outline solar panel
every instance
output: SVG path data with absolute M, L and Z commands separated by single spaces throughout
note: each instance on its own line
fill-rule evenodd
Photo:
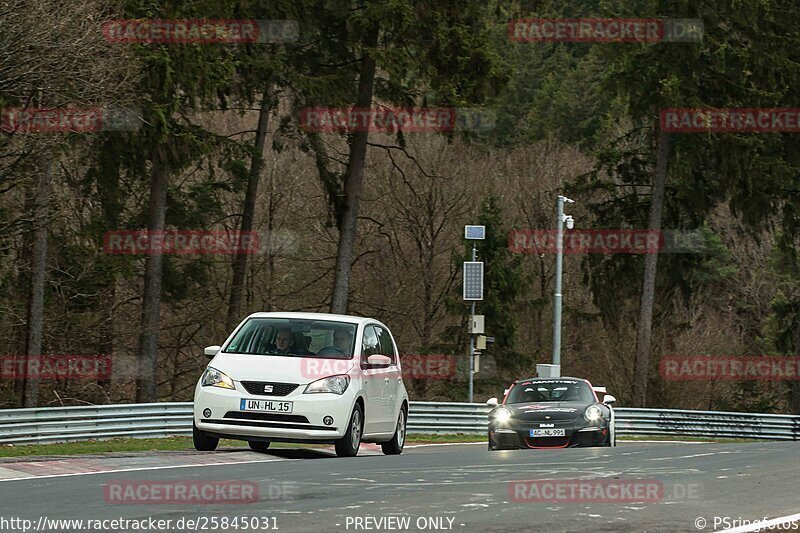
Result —
M 463 299 L 468 301 L 479 300 L 483 300 L 484 262 L 463 262 Z
M 465 228 L 465 239 L 470 240 L 485 240 L 485 226 L 477 225 L 466 225 Z

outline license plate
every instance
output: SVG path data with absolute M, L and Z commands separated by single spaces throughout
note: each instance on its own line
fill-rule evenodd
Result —
M 565 429 L 561 428 L 562 429 L 530 429 L 530 437 L 561 437 L 565 436 Z
M 291 413 L 293 402 L 280 401 L 245 399 L 240 399 L 240 411 L 257 411 L 268 412 Z

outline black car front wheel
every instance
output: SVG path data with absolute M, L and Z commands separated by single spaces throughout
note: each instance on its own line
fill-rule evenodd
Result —
M 489 431 L 487 435 L 488 439 L 488 450 L 491 451 L 496 451 L 499 449 L 495 443 L 493 441 L 491 434 Z

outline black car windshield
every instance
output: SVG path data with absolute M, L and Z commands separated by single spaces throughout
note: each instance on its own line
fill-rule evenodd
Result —
M 352 323 L 307 319 L 273 318 L 250 318 L 239 330 L 222 352 L 243 354 L 316 357 L 338 359 L 349 359 L 353 358 L 357 325 Z
M 509 404 L 534 402 L 538 403 L 547 402 L 563 402 L 567 401 L 589 403 L 593 403 L 595 399 L 592 389 L 586 382 L 575 380 L 526 380 L 513 385 L 506 402 Z

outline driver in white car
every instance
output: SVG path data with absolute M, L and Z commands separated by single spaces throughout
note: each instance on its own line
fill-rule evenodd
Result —
M 288 354 L 292 346 L 292 332 L 290 328 L 282 328 L 277 331 L 275 342 L 275 347 L 277 352 L 283 354 Z

